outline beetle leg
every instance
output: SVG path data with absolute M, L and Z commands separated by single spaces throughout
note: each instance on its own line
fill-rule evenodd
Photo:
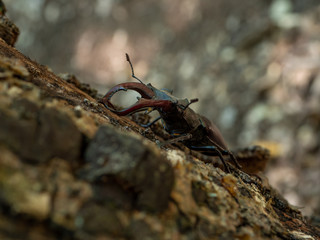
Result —
M 225 168 L 228 173 L 230 173 L 231 172 L 229 166 L 228 168 L 227 164 L 224 159 L 222 153 L 217 147 L 213 146 L 188 146 L 189 148 L 193 150 L 198 151 L 206 155 L 217 156 L 219 157 Z M 210 153 L 212 154 L 207 154 Z
M 216 150 L 218 155 L 225 168 L 225 170 L 229 173 L 231 173 L 230 169 L 224 159 L 221 153 L 217 148 Z
M 192 138 L 192 135 L 188 133 L 187 134 L 183 134 L 175 138 L 171 139 L 168 140 L 162 143 L 160 143 L 160 147 L 170 144 L 172 144 L 178 142 L 187 140 Z
M 139 126 L 147 128 L 151 126 L 159 120 L 161 119 L 161 116 L 158 117 L 154 120 L 151 122 L 147 124 L 142 124 Z
M 242 167 L 238 162 L 234 155 L 230 152 L 228 152 L 229 155 L 231 159 L 235 165 L 238 169 L 242 169 Z

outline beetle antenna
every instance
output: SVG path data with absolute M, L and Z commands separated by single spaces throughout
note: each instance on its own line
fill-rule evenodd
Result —
M 189 103 L 185 106 L 185 109 L 191 105 L 193 103 L 198 102 L 199 99 L 197 98 L 193 99 L 191 99 Z
M 126 59 L 129 63 L 131 68 L 132 73 L 132 77 L 139 81 L 140 83 L 145 84 L 141 81 L 143 80 L 141 80 L 135 76 L 133 66 L 130 59 L 129 55 L 126 53 Z

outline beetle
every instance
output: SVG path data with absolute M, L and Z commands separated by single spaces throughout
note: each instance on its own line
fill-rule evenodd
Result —
M 226 170 L 230 173 L 230 170 L 225 161 L 223 156 L 228 155 L 237 168 L 241 168 L 231 151 L 229 151 L 225 141 L 216 125 L 205 117 L 194 112 L 189 106 L 193 103 L 198 101 L 198 99 L 181 99 L 174 96 L 167 90 L 160 90 L 154 87 L 150 83 L 145 84 L 138 78 L 135 76 L 132 64 L 128 54 L 126 54 L 126 59 L 129 63 L 131 68 L 132 77 L 140 82 L 128 82 L 119 84 L 111 88 L 100 101 L 106 108 L 120 116 L 129 115 L 139 111 L 143 111 L 148 109 L 157 110 L 160 116 L 150 123 L 143 127 L 149 127 L 161 118 L 165 129 L 174 138 L 162 144 L 163 145 L 180 141 L 191 150 L 194 150 L 206 155 L 213 156 L 218 156 L 222 162 Z M 120 91 L 126 91 L 129 90 L 133 90 L 139 93 L 141 96 L 136 103 L 125 109 L 117 110 L 110 100 L 114 94 Z

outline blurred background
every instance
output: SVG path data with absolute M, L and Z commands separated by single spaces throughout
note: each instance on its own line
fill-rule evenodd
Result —
M 298 207 L 306 215 L 320 215 L 320 18 L 320 0 L 244 0 L 240 1 L 226 0 L 205 1 L 201 0 L 141 0 L 137 1 L 121 0 L 4 0 L 8 11 L 8 15 L 20 29 L 21 33 L 16 48 L 32 59 L 51 68 L 56 73 L 74 73 L 81 82 L 89 83 L 103 94 L 112 86 L 122 82 L 133 81 L 129 66 L 125 59 L 125 53 L 129 53 L 137 76 L 147 83 L 151 83 L 158 88 L 172 89 L 175 96 L 201 99 L 191 107 L 217 124 L 231 149 L 235 149 L 255 144 L 260 144 L 270 149 L 273 157 L 266 172 L 271 185 L 278 189 L 290 203 Z

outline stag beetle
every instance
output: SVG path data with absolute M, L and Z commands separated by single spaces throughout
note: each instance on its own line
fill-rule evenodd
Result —
M 201 152 L 203 154 L 213 156 L 218 156 L 222 162 L 226 170 L 230 172 L 229 168 L 224 160 L 223 155 L 229 155 L 234 164 L 239 168 L 241 168 L 233 154 L 229 151 L 225 142 L 218 128 L 210 121 L 205 117 L 194 112 L 189 106 L 191 104 L 198 101 L 198 99 L 180 99 L 173 96 L 169 91 L 157 89 L 150 84 L 144 84 L 140 79 L 135 76 L 132 64 L 128 54 L 126 54 L 126 59 L 130 65 L 132 73 L 132 77 L 140 82 L 130 82 L 119 84 L 111 88 L 100 101 L 109 110 L 121 116 L 132 114 L 139 111 L 143 111 L 151 108 L 158 111 L 160 116 L 150 123 L 143 127 L 149 127 L 161 118 L 165 129 L 174 138 L 164 143 L 165 144 L 181 141 L 186 146 L 190 149 Z M 113 95 L 119 91 L 126 91 L 129 89 L 138 92 L 141 96 L 135 104 L 123 110 L 117 110 L 110 101 Z

